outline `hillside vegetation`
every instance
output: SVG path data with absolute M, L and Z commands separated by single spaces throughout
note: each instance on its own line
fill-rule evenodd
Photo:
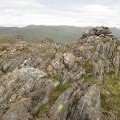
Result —
M 32 25 L 25 27 L 21 28 L 15 27 L 0 27 L 0 34 L 10 36 L 20 35 L 24 37 L 25 38 L 37 40 L 48 38 L 53 39 L 55 41 L 62 42 L 66 42 L 76 40 L 78 40 L 84 31 L 87 31 L 85 30 L 92 28 L 90 27 L 82 27 L 66 26 L 39 26 Z M 111 28 L 111 30 L 116 37 L 120 38 L 120 29 L 116 28 Z

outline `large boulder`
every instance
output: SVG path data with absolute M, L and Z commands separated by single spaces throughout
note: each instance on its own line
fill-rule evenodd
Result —
M 64 64 L 69 68 L 67 69 L 72 69 L 72 68 L 74 65 L 76 59 L 74 55 L 73 54 L 73 53 L 68 52 L 63 54 L 63 58 Z
M 24 67 L 20 69 L 16 69 L 11 73 L 9 73 L 1 78 L 0 83 L 0 101 L 1 107 L 0 105 L 0 110 L 2 114 L 0 114 L 1 118 L 3 118 L 3 120 L 28 120 L 34 116 L 37 112 L 38 111 L 40 106 L 44 103 L 47 102 L 52 91 L 53 90 L 58 86 L 59 82 L 55 81 L 51 81 L 53 80 L 47 78 L 47 74 L 42 71 L 38 69 L 28 67 Z

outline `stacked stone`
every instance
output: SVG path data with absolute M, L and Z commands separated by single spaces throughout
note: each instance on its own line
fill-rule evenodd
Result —
M 102 37 L 107 36 L 112 36 L 110 29 L 107 27 L 102 27 L 104 26 L 100 27 L 96 27 L 89 30 L 83 33 L 82 38 L 85 38 L 91 36 L 98 36 Z

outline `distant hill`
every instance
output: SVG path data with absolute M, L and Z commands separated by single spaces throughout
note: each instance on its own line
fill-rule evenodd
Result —
M 62 42 L 66 41 L 70 41 L 79 39 L 81 35 L 85 30 L 91 28 L 89 27 L 82 27 L 66 26 L 45 26 L 29 25 L 31 26 L 22 27 L 24 28 L 14 27 L 0 27 L 0 34 L 3 35 L 13 36 L 17 35 L 21 35 L 26 38 L 33 39 L 39 39 L 50 38 L 56 41 L 60 41 Z M 111 30 L 116 37 L 120 38 L 120 29 L 114 27 L 112 28 L 111 29 Z

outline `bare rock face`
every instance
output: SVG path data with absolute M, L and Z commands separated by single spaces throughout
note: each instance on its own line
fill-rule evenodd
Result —
M 96 27 L 89 30 L 83 34 L 84 37 L 71 46 L 71 48 L 70 50 L 63 53 L 61 53 L 57 54 L 53 60 L 52 60 L 47 69 L 50 75 L 54 76 L 56 74 L 61 76 L 61 82 L 64 84 L 81 78 L 84 76 L 88 75 L 93 75 L 102 82 L 104 81 L 105 77 L 105 72 L 109 72 L 112 67 L 112 69 L 114 68 L 116 72 L 116 76 L 118 76 L 120 69 L 119 48 L 120 42 L 116 39 L 114 37 L 111 33 L 108 27 Z
M 70 68 L 71 70 L 74 65 L 76 59 L 74 55 L 71 53 L 64 53 L 63 55 L 64 59 L 64 63 L 67 67 L 68 65 L 69 70 Z
M 52 91 L 59 83 L 60 82 L 53 82 L 51 79 L 45 78 L 47 74 L 37 69 L 32 68 L 28 67 L 24 67 L 26 68 L 16 69 L 11 73 L 9 73 L 1 78 L 0 83 L 0 104 L 4 105 L 2 106 L 0 106 L 1 111 L 4 111 L 2 115 L 1 113 L 1 118 L 3 118 L 3 120 L 28 120 L 32 119 L 35 114 L 39 109 L 42 103 L 46 102 L 49 98 L 49 96 Z M 7 107 L 7 111 L 6 109 Z
M 11 106 L 10 107 L 9 109 L 5 114 L 3 118 L 3 120 L 31 120 L 34 118 L 32 116 L 28 111 L 25 105 L 23 104 L 25 103 L 20 102 L 22 103 L 17 103 Z
M 51 108 L 49 111 L 48 115 L 48 119 L 50 118 L 52 120 L 99 120 L 101 118 L 100 105 L 100 91 L 98 87 L 94 85 L 90 86 L 92 85 L 87 84 L 83 84 L 79 82 L 80 83 L 77 83 L 73 84 L 73 86 L 69 88 L 60 96 L 58 98 L 55 103 Z

